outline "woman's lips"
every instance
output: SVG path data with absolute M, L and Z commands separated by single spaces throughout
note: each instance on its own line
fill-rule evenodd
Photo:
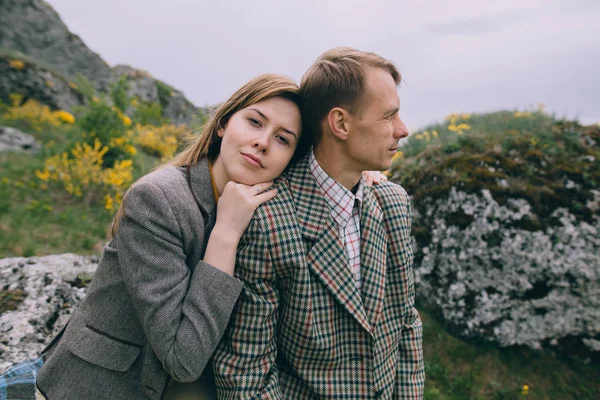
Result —
M 246 153 L 241 153 L 242 155 L 248 163 L 254 166 L 263 168 L 264 166 L 261 160 L 258 158 L 250 154 Z

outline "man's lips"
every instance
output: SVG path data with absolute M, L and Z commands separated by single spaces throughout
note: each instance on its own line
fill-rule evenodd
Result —
M 261 160 L 258 158 L 250 154 L 241 152 L 243 153 L 240 153 L 245 157 L 253 161 L 257 164 L 262 168 L 264 168 L 264 166 Z

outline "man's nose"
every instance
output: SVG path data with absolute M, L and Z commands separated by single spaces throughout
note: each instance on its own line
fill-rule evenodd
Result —
M 406 126 L 400 117 L 398 117 L 395 125 L 394 126 L 394 137 L 398 139 L 399 140 L 404 138 L 408 136 L 409 132 Z

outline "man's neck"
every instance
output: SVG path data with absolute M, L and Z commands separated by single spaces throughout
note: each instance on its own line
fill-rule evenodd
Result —
M 361 171 L 355 171 L 356 166 L 349 162 L 348 158 L 346 153 L 336 146 L 329 146 L 324 143 L 319 143 L 314 149 L 315 158 L 322 169 L 333 179 L 349 190 L 353 189 L 359 181 L 361 176 Z

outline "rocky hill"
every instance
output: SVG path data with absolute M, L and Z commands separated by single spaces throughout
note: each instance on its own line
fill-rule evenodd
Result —
M 90 82 L 99 93 L 107 93 L 115 82 L 125 75 L 129 84 L 129 95 L 151 103 L 160 103 L 164 116 L 176 123 L 189 123 L 199 110 L 179 91 L 162 82 L 151 77 L 149 73 L 126 66 L 110 67 L 100 56 L 89 49 L 79 36 L 71 32 L 51 6 L 42 0 L 1 0 L 0 5 L 0 100 L 9 103 L 9 94 L 18 93 L 54 107 L 70 111 L 73 106 L 86 103 L 86 98 L 78 82 L 85 81 Z
M 412 135 L 394 165 L 392 179 L 403 185 L 413 197 L 416 283 L 420 301 L 442 317 L 452 331 L 464 337 L 497 343 L 502 346 L 525 345 L 536 349 L 553 348 L 585 360 L 599 359 L 600 349 L 600 174 L 600 126 L 582 126 L 575 121 L 558 120 L 539 111 L 533 112 L 502 112 L 483 115 L 452 115 L 444 122 Z

